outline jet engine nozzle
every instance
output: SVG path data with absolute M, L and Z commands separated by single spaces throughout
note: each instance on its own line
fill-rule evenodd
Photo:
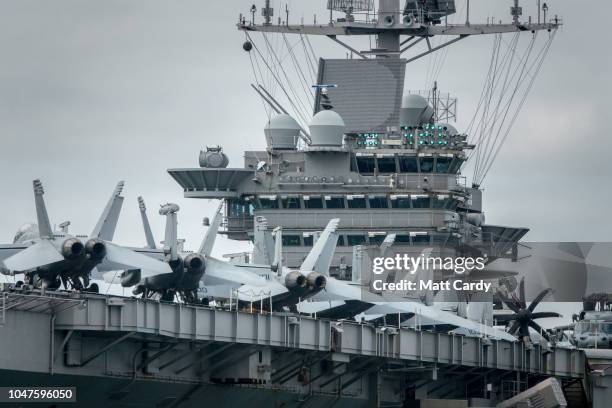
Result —
M 205 262 L 202 256 L 198 254 L 193 253 L 186 256 L 183 262 L 184 266 L 188 273 L 193 274 L 197 274 L 203 272 L 205 268 Z
M 98 261 L 103 259 L 106 255 L 106 247 L 105 243 L 97 239 L 89 239 L 85 244 L 85 251 L 91 260 L 96 260 Z
M 130 287 L 138 284 L 141 280 L 141 269 L 130 269 L 125 271 L 121 273 L 120 278 L 122 287 Z
M 308 274 L 307 279 L 308 286 L 315 288 L 314 289 L 320 290 L 326 287 L 326 277 L 323 275 L 317 272 L 312 272 Z
M 286 275 L 285 280 L 285 286 L 290 290 L 300 289 L 305 287 L 307 282 L 306 281 L 306 277 L 301 273 L 296 271 L 292 271 Z
M 79 240 L 75 238 L 70 238 L 65 240 L 62 244 L 61 249 L 61 254 L 67 259 L 76 259 L 84 254 L 84 247 L 83 243 Z

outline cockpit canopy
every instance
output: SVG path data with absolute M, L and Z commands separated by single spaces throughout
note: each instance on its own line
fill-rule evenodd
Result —
M 612 322 L 590 321 L 582 321 L 575 324 L 574 330 L 574 334 L 577 335 L 589 333 L 593 334 L 604 333 L 608 334 L 612 334 Z
M 39 237 L 37 224 L 33 223 L 28 223 L 21 226 L 17 231 L 14 237 L 13 243 L 23 242 L 34 239 Z

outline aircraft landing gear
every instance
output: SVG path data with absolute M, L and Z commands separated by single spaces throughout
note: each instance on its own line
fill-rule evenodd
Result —
M 97 283 L 91 283 L 91 284 L 86 290 L 87 292 L 92 293 L 98 294 L 99 292 L 99 287 Z
M 70 284 L 71 288 L 77 291 L 82 291 L 84 288 L 84 286 L 79 277 L 70 279 Z
M 183 294 L 183 296 L 185 303 L 190 304 L 197 304 L 198 302 L 197 293 L 194 291 L 185 291 Z
M 26 284 L 30 285 L 35 288 L 39 288 L 41 284 L 40 278 L 39 278 L 38 274 L 34 273 L 30 273 L 25 276 L 25 280 Z
M 162 293 L 161 298 L 160 300 L 166 302 L 173 302 L 175 297 L 175 291 L 171 290 L 167 290 Z
M 61 280 L 58 278 L 56 278 L 53 282 L 49 282 L 47 286 L 47 289 L 50 290 L 56 290 L 60 288 L 61 284 Z

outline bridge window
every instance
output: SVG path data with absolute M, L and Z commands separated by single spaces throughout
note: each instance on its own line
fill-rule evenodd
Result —
M 386 173 L 396 173 L 397 170 L 396 167 L 395 157 L 380 157 L 377 159 L 378 165 L 378 169 L 379 173 L 383 174 Z
M 348 244 L 349 246 L 364 245 L 366 241 L 366 239 L 365 235 L 347 235 Z
M 397 197 L 393 197 L 391 198 L 392 208 L 394 208 L 405 209 L 410 208 L 410 198 L 406 196 L 407 197 L 403 197 L 399 196 Z
M 398 243 L 409 244 L 410 242 L 410 235 L 402 234 L 397 234 L 396 237 L 395 242 Z
M 382 244 L 382 243 L 386 237 L 386 235 L 384 234 L 375 234 L 377 235 L 373 235 L 369 236 L 369 240 L 370 244 L 374 245 L 378 245 Z
M 299 197 L 284 197 L 286 198 L 281 198 L 282 208 L 287 209 L 300 209 L 300 201 Z
M 448 173 L 454 174 L 458 172 L 463 162 L 463 160 L 457 159 L 453 161 L 452 160 L 451 166 L 449 169 Z
M 326 208 L 329 209 L 343 209 L 345 208 L 344 197 L 338 197 L 328 196 L 325 198 Z
M 271 198 L 273 197 L 259 197 L 259 208 L 264 209 L 277 209 L 279 208 L 279 204 L 277 199 L 275 198 L 277 197 Z
M 433 235 L 432 238 L 434 244 L 442 245 L 446 244 L 447 241 L 449 237 L 449 234 L 442 234 L 438 233 Z
M 454 205 L 455 201 L 451 199 L 447 196 L 439 196 L 432 199 L 433 204 L 433 208 L 438 209 L 452 209 Z
M 337 246 L 345 246 L 345 241 L 344 236 L 341 235 L 338 237 Z
M 304 204 L 306 209 L 322 209 L 323 207 L 323 201 L 322 197 L 318 196 L 304 196 Z
M 386 196 L 370 196 L 369 199 L 370 208 L 376 208 L 374 209 L 381 208 L 388 208 L 388 201 Z
M 452 159 L 453 158 L 445 157 L 438 157 L 436 161 L 436 172 L 439 173 L 448 173 Z
M 376 166 L 374 157 L 356 157 L 357 167 L 360 174 L 373 174 Z
M 436 196 L 438 197 L 434 197 L 433 200 L 432 205 L 434 209 L 442 209 L 446 208 L 446 202 L 448 199 L 448 197 L 446 196 Z
M 283 234 L 282 239 L 283 246 L 300 246 L 300 236 L 298 235 L 284 235 Z
M 433 171 L 434 161 L 433 157 L 424 157 L 420 159 L 420 172 L 423 173 L 430 173 Z
M 366 208 L 366 201 L 364 196 L 348 196 L 347 199 L 348 207 L 352 209 L 362 209 Z
M 404 157 L 398 157 L 400 166 L 400 171 L 404 173 L 418 173 L 417 161 L 416 157 L 412 156 L 406 156 Z
M 413 244 L 417 245 L 421 244 L 421 245 L 430 243 L 430 236 L 427 234 L 419 234 L 412 236 L 412 240 Z
M 416 195 L 418 196 L 412 196 L 412 207 L 415 208 L 429 208 L 430 206 L 430 200 L 428 196 L 420 196 Z
M 313 246 L 313 236 L 311 235 L 307 236 L 304 236 L 303 238 L 304 246 Z
M 253 214 L 254 206 L 250 203 L 240 200 L 230 200 L 228 204 L 228 215 L 232 217 L 242 216 L 247 215 L 252 216 Z

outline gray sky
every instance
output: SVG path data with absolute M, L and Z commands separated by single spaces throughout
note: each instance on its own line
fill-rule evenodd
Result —
M 55 0 L 3 0 L 0 18 L 0 188 L 4 209 L 0 219 L 0 242 L 10 242 L 19 225 L 34 218 L 31 179 L 41 178 L 46 188 L 46 199 L 53 224 L 71 219 L 74 233 L 89 233 L 117 180 L 126 179 L 126 201 L 117 235 L 117 243 L 144 245 L 135 196 L 145 196 L 157 241 L 162 239 L 163 221 L 157 214 L 158 204 L 171 200 L 181 205 L 179 234 L 188 239 L 187 248 L 197 248 L 202 235 L 201 219 L 215 209 L 216 202 L 183 199 L 179 186 L 166 174 L 166 168 L 196 166 L 199 148 L 219 142 L 230 157 L 230 166 L 242 166 L 242 150 L 264 147 L 263 126 L 267 118 L 259 101 L 247 84 L 253 81 L 248 58 L 241 47 L 245 37 L 234 28 L 239 12 L 247 12 L 252 1 L 213 2 L 205 1 Z M 606 123 L 610 90 L 611 56 L 606 25 L 591 21 L 595 15 L 610 15 L 611 2 L 583 2 L 588 5 L 577 9 L 575 0 L 549 0 L 550 11 L 563 17 L 565 22 L 516 126 L 485 183 L 485 208 L 488 223 L 531 227 L 530 240 L 609 240 L 609 220 L 599 215 L 607 212 L 612 196 L 608 179 L 612 163 L 607 157 L 612 146 Z M 491 51 L 492 38 L 469 38 L 449 51 L 439 86 L 459 97 L 459 130 L 469 121 L 478 100 Z M 509 21 L 510 0 L 472 0 L 473 23 L 491 16 Z M 295 1 L 290 1 L 291 19 L 312 21 L 312 6 L 317 8 L 320 20 L 325 17 L 324 1 Z M 425 88 L 426 61 L 408 66 L 406 89 Z M 312 40 L 319 55 L 342 57 L 345 51 L 330 41 Z M 221 240 L 215 254 L 249 248 L 244 244 Z M 535 0 L 523 1 L 526 13 L 535 14 Z M 286 2 L 272 1 L 278 13 Z

